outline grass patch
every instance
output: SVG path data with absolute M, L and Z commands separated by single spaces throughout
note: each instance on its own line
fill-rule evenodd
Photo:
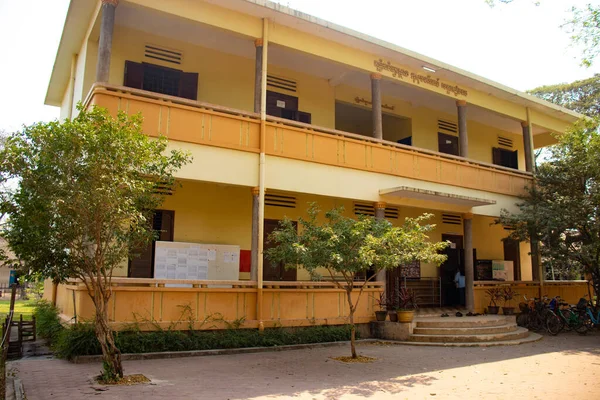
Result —
M 100 377 L 97 378 L 98 383 L 105 385 L 124 385 L 129 386 L 139 384 L 152 382 L 148 378 L 141 374 L 134 374 L 132 375 L 127 375 L 114 381 L 105 381 Z
M 30 300 L 15 300 L 14 317 L 15 321 L 19 320 L 21 314 L 24 320 L 31 320 L 36 305 L 36 301 Z M 9 312 L 10 306 L 10 300 L 0 300 L 0 317 L 3 321 Z

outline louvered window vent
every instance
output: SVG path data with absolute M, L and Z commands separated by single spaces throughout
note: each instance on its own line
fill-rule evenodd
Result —
M 361 203 L 354 203 L 354 214 L 357 216 L 363 215 L 366 216 L 374 216 L 375 214 L 375 208 L 373 204 Z
M 366 216 L 375 216 L 375 207 L 373 204 L 363 203 L 354 203 L 354 214 L 357 216 L 363 215 Z M 399 208 L 395 207 L 386 207 L 385 212 L 385 219 L 399 219 Z
M 292 196 L 288 196 L 279 194 L 267 193 L 265 196 L 265 205 L 267 206 L 287 208 L 296 208 L 296 198 Z
M 385 212 L 385 218 L 388 219 L 398 219 L 399 217 L 399 208 L 395 207 L 386 207 Z
M 440 132 L 445 133 L 450 133 L 457 134 L 458 132 L 458 128 L 457 123 L 442 120 L 438 120 L 438 128 Z
M 500 136 L 498 136 L 498 145 L 505 147 L 512 148 L 513 146 L 513 141 L 512 139 Z
M 153 191 L 156 194 L 167 196 L 169 196 L 173 195 L 174 191 L 172 185 L 170 185 L 164 182 L 156 182 Z
M 507 231 L 514 231 L 515 229 L 515 227 L 511 225 L 503 225 L 503 229 Z
M 442 223 L 446 224 L 455 225 L 462 225 L 462 218 L 460 215 L 450 214 L 442 214 Z
M 153 45 L 145 45 L 145 57 L 148 58 L 159 60 L 174 64 L 181 65 L 183 56 L 182 52 Z
M 284 78 L 271 75 L 267 75 L 267 86 L 280 89 L 286 90 L 292 92 L 297 92 L 297 82 L 288 78 Z

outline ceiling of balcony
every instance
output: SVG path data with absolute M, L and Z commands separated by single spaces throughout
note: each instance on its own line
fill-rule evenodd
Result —
M 116 24 L 151 34 L 221 51 L 247 58 L 254 58 L 255 54 L 254 39 L 189 20 L 166 14 L 147 8 L 124 2 L 119 6 L 116 18 Z M 272 44 L 269 49 L 269 64 L 326 79 L 336 85 L 342 84 L 370 91 L 370 79 L 367 73 L 292 49 Z M 382 83 L 382 93 L 407 101 L 414 107 L 425 107 L 453 115 L 457 113 L 454 99 L 425 90 L 400 82 L 384 79 Z M 521 122 L 476 106 L 470 105 L 468 111 L 468 119 L 517 134 L 521 134 Z M 534 135 L 547 131 L 534 126 Z

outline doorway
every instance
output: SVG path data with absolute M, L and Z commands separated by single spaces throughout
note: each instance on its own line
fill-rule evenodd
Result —
M 520 242 L 516 240 L 510 239 L 506 239 L 503 241 L 504 251 L 504 260 L 513 262 L 513 277 L 508 276 L 507 279 L 510 280 L 511 278 L 516 281 L 522 280 L 521 279 L 520 254 Z
M 447 256 L 447 260 L 440 266 L 441 292 L 442 305 L 447 306 L 461 306 L 459 296 L 458 290 L 454 281 L 457 269 L 460 270 L 462 275 L 465 273 L 464 266 L 462 259 L 464 257 L 463 246 L 463 236 L 454 234 L 442 234 L 442 241 L 449 241 L 451 244 L 442 252 Z
M 128 277 L 137 278 L 154 278 L 154 262 L 155 240 L 153 240 L 143 248 L 137 250 L 141 256 L 137 258 L 129 260 Z M 156 210 L 153 217 L 152 224 L 152 229 L 158 233 L 158 241 L 173 241 L 174 235 L 174 211 L 170 210 Z
M 286 269 L 283 263 L 275 263 L 269 260 L 266 256 L 266 251 L 276 245 L 268 242 L 268 237 L 279 225 L 280 220 L 264 219 L 263 246 L 263 281 L 297 281 L 297 269 Z M 297 221 L 292 221 L 292 222 L 297 231 Z

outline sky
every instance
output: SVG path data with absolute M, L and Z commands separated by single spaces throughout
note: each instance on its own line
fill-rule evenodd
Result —
M 581 6 L 597 0 L 541 0 L 538 7 L 533 0 L 516 0 L 510 5 L 501 4 L 491 8 L 482 0 L 278 0 L 282 4 L 384 40 L 517 89 L 525 90 L 548 84 L 567 82 L 589 77 L 600 72 L 600 61 L 591 68 L 580 67 L 577 57 L 581 52 L 570 47 L 570 36 L 561 26 L 568 17 L 572 6 Z M 60 109 L 44 105 L 44 99 L 68 7 L 69 0 L 0 0 L 0 45 L 3 50 L 3 56 L 0 62 L 0 76 L 4 77 L 2 95 L 0 99 L 0 130 L 13 131 L 25 124 L 58 119 Z

